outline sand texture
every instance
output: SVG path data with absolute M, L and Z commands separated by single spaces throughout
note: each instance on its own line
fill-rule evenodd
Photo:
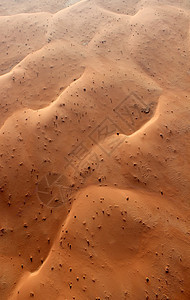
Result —
M 0 300 L 25 300 L 29 299 L 46 300 L 156 300 L 190 300 L 190 6 L 190 2 L 185 0 L 89 0 L 74 1 L 48 0 L 0 0 Z

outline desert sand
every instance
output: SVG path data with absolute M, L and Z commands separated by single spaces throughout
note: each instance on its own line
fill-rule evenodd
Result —
M 76 1 L 44 0 L 26 1 L 0 0 L 0 300 L 24 300 L 28 299 L 47 300 L 132 300 L 155 299 L 190 300 L 190 170 L 190 2 L 185 0 L 86 0 Z

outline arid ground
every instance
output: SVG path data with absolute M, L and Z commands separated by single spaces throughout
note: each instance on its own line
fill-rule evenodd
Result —
M 184 0 L 32 0 L 0 0 L 0 300 L 128 300 L 159 299 L 190 300 L 190 0 Z

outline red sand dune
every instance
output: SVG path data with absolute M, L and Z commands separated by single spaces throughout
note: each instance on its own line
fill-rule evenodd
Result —
M 190 216 L 189 212 L 190 172 L 190 24 L 190 3 L 184 0 L 132 0 L 32 1 L 2 1 L 0 7 L 0 96 L 0 267 L 0 299 L 77 300 L 95 300 L 190 299 Z

